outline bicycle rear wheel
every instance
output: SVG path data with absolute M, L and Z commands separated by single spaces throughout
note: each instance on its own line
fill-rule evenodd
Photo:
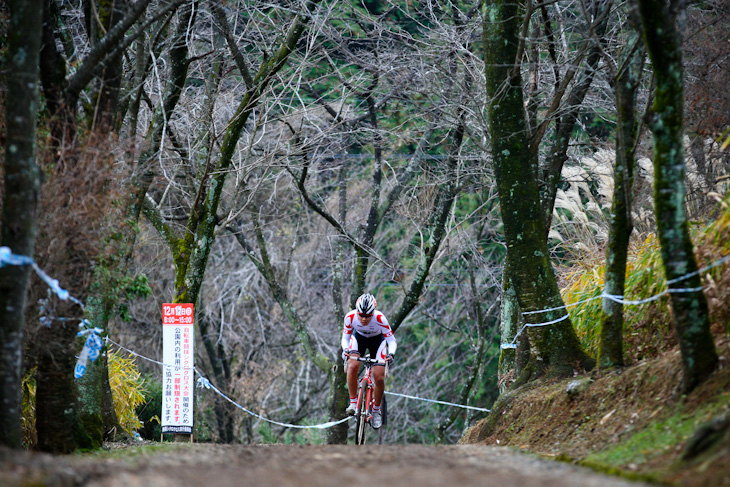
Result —
M 378 444 L 383 444 L 385 430 L 388 420 L 387 406 L 386 397 L 384 396 L 382 400 L 381 412 L 382 416 L 382 424 L 378 431 Z

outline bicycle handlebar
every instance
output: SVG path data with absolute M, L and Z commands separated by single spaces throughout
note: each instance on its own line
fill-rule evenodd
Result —
M 365 357 L 355 356 L 349 356 L 348 358 L 362 362 L 366 364 L 367 365 L 373 365 L 377 364 L 382 365 L 386 365 L 388 361 L 382 361 L 375 359 L 370 358 L 369 356 Z

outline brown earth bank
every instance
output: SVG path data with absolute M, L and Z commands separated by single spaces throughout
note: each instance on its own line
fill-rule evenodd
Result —
M 257 486 L 338 487 L 356 485 L 499 487 L 537 486 L 550 487 L 625 487 L 647 485 L 609 476 L 577 466 L 543 459 L 501 447 L 473 445 L 433 446 L 421 445 L 368 445 L 359 447 L 352 445 L 248 445 L 167 444 L 161 447 L 129 447 L 121 452 L 60 456 L 1 452 L 0 484 L 4 487 L 134 487 L 197 486 L 234 487 Z
M 508 446 L 568 462 L 590 466 L 595 469 L 672 485 L 708 487 L 730 485 L 730 341 L 727 336 L 718 336 L 717 349 L 720 359 L 718 367 L 711 377 L 686 396 L 680 392 L 681 365 L 679 352 L 674 350 L 625 368 L 599 371 L 570 379 L 537 381 L 502 395 L 493 408 L 493 413 L 467 431 L 460 443 Z

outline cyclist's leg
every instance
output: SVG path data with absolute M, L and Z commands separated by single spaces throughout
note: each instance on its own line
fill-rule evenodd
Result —
M 374 365 L 372 369 L 373 380 L 374 384 L 374 402 L 376 406 L 381 406 L 384 393 L 385 371 L 385 366 Z M 374 356 L 380 361 L 384 363 L 386 358 L 387 342 L 382 340 Z
M 347 383 L 349 396 L 351 400 L 357 397 L 357 389 L 358 385 L 357 381 L 360 365 L 359 361 L 352 359 L 348 359 L 347 370 Z M 355 331 L 350 339 L 350 345 L 351 355 L 363 355 L 364 351 L 359 349 L 363 346 L 358 341 L 357 334 Z

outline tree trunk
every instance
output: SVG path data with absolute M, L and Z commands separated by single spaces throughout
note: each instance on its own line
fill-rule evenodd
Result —
M 342 305 L 343 300 L 342 285 L 344 270 L 344 256 L 346 245 L 343 237 L 338 236 L 334 243 L 334 250 L 332 278 L 333 322 L 341 327 L 346 312 Z M 330 379 L 330 389 L 331 393 L 330 404 L 330 419 L 337 420 L 344 417 L 344 412 L 349 404 L 349 392 L 347 388 L 346 375 L 343 362 L 339 357 L 335 357 Z M 338 176 L 338 193 L 339 221 L 345 222 L 347 214 L 347 189 L 345 164 L 341 166 Z M 330 428 L 327 432 L 327 444 L 346 444 L 349 424 L 347 422 Z
M 655 177 L 654 186 L 655 210 L 662 257 L 670 293 L 674 326 L 682 355 L 683 375 L 682 384 L 685 391 L 690 391 L 714 371 L 718 359 L 711 333 L 706 297 L 702 291 L 700 276 L 696 274 L 689 278 L 678 281 L 679 277 L 696 272 L 697 268 L 686 220 L 685 205 L 685 167 L 683 138 L 684 100 L 681 35 L 675 23 L 684 6 L 660 0 L 638 0 L 646 47 L 654 69 L 656 88 L 653 108 L 654 116 L 652 127 L 653 132 Z
M 635 161 L 635 148 L 638 132 L 635 110 L 636 94 L 644 61 L 644 49 L 633 49 L 623 60 L 616 77 L 614 88 L 617 110 L 617 137 L 616 160 L 614 171 L 614 187 L 608 243 L 606 253 L 606 264 L 604 292 L 616 296 L 624 296 L 628 246 L 633 227 L 631 219 L 631 199 Z M 600 367 L 620 366 L 624 364 L 623 357 L 623 305 L 615 300 L 604 298 L 602 303 L 603 307 L 599 347 L 598 362 Z M 633 48 L 629 45 L 627 49 Z
M 123 436 L 127 434 L 120 427 L 114 404 L 113 395 L 109 379 L 108 356 L 108 347 L 105 345 L 98 360 L 103 375 L 101 378 L 101 418 L 105 441 L 114 441 L 118 439 L 119 435 Z
M 506 0 L 493 0 L 484 3 L 484 40 L 490 138 L 507 248 L 507 260 L 520 307 L 524 312 L 564 306 L 550 261 L 545 237 L 546 233 L 538 187 L 532 168 L 524 109 L 520 71 L 514 69 L 522 17 L 518 5 Z M 593 364 L 582 348 L 564 308 L 535 315 L 527 315 L 531 324 L 560 320 L 551 325 L 531 328 L 530 340 L 553 375 L 571 375 L 575 367 L 587 369 Z
M 37 209 L 40 186 L 39 171 L 36 162 L 36 116 L 38 109 L 39 58 L 43 4 L 43 0 L 10 0 L 10 19 L 7 43 L 7 97 L 5 101 L 6 134 L 4 172 L 4 195 L 2 211 L 2 244 L 18 255 L 33 256 L 36 233 Z M 0 378 L 0 445 L 18 449 L 22 447 L 21 428 L 21 385 L 23 374 L 23 350 L 24 314 L 31 269 L 29 265 L 0 267 Z
M 108 382 L 108 374 L 106 365 L 100 356 L 98 359 L 87 364 L 87 368 L 83 376 L 75 380 L 77 392 L 77 396 L 78 418 L 84 430 L 89 436 L 94 448 L 101 447 L 105 434 L 102 411 L 102 386 L 104 381 Z
M 518 299 L 513 286 L 509 278 L 509 269 L 506 264 L 503 268 L 502 283 L 501 324 L 501 342 L 502 346 L 499 359 L 498 372 L 498 381 L 500 393 L 505 391 L 515 379 L 519 372 L 516 368 L 516 355 L 517 345 L 512 343 L 522 322 Z
M 63 322 L 55 320 L 50 327 L 42 327 L 38 335 L 38 340 L 41 344 L 38 356 L 38 366 L 36 404 L 36 425 L 38 440 L 37 449 L 53 453 L 69 453 L 79 448 L 93 448 L 91 440 L 82 430 L 77 407 L 77 390 L 73 374 L 76 359 L 73 352 L 69 353 L 69 344 L 75 345 L 77 328 L 75 323 L 68 321 Z M 71 316 L 79 310 L 75 306 L 62 302 L 56 313 L 61 316 Z
M 203 313 L 198 312 L 199 319 L 198 326 L 202 340 L 210 362 L 217 387 L 226 394 L 230 395 L 231 389 L 230 385 L 231 379 L 230 361 L 225 352 L 224 347 L 220 343 L 216 346 L 215 339 L 215 334 L 211 332 L 211 325 Z M 215 399 L 214 410 L 220 441 L 224 443 L 233 443 L 235 438 L 233 420 L 233 414 L 235 407 L 222 397 L 216 394 Z
M 330 421 L 337 421 L 345 417 L 345 410 L 349 403 L 349 392 L 347 388 L 346 375 L 343 361 L 337 357 L 331 370 L 329 378 L 330 386 L 330 412 L 329 417 Z M 326 437 L 327 444 L 346 444 L 349 424 L 347 421 L 328 429 Z

